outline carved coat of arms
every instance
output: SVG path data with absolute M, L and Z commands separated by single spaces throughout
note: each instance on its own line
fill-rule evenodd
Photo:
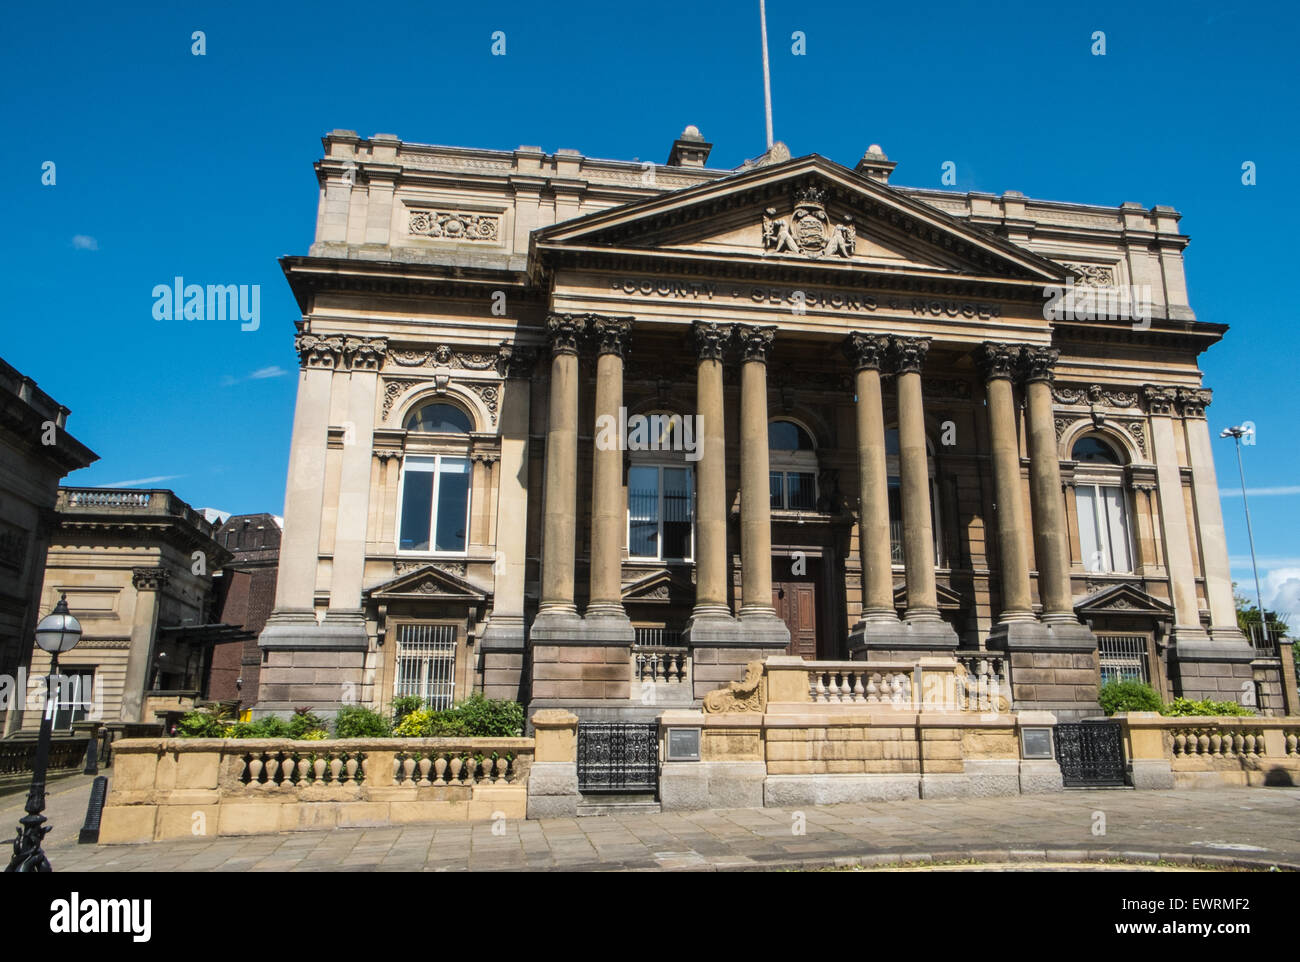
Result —
M 763 244 L 766 252 L 800 254 L 815 258 L 826 256 L 852 257 L 855 249 L 856 233 L 852 217 L 846 216 L 840 224 L 831 224 L 824 205 L 824 190 L 813 186 L 798 189 L 795 193 L 793 211 L 789 218 L 779 216 L 775 208 L 768 208 L 763 215 Z

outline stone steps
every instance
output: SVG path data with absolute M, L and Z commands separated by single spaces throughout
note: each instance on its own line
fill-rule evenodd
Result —
M 658 814 L 661 810 L 660 804 L 652 795 L 611 795 L 609 796 L 584 796 L 577 806 L 577 816 L 640 814 Z

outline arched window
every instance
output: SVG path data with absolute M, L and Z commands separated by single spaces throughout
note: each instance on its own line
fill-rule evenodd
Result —
M 1133 571 L 1133 557 L 1128 504 L 1122 468 L 1125 460 L 1107 440 L 1089 434 L 1077 440 L 1072 447 L 1071 458 L 1078 463 L 1075 473 L 1075 492 L 1080 544 L 1080 559 L 1086 571 L 1102 573 L 1129 573 Z
M 903 545 L 903 515 L 901 495 L 901 475 L 899 463 L 899 437 L 897 428 L 891 428 L 885 431 L 885 446 L 887 473 L 890 527 L 891 557 L 893 565 L 905 564 Z M 940 534 L 938 489 L 936 481 L 934 461 L 927 441 L 927 463 L 930 485 L 930 504 L 932 533 L 935 543 L 936 565 L 943 565 Z
M 694 491 L 692 463 L 688 457 L 700 440 L 694 422 L 669 412 L 653 412 L 646 415 L 634 415 L 629 419 L 627 445 L 632 463 L 628 469 L 628 553 L 631 558 L 665 560 L 692 560 L 693 554 Z
M 769 443 L 770 490 L 771 508 L 777 510 L 798 510 L 811 511 L 817 508 L 817 478 L 818 464 L 813 440 L 805 429 L 793 421 L 777 420 L 769 423 L 768 439 Z
M 420 407 L 408 415 L 404 426 L 406 430 L 424 433 L 470 433 L 473 429 L 470 417 L 457 406 L 443 402 L 433 402 Z

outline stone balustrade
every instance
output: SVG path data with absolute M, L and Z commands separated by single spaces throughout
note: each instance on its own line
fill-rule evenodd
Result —
M 962 709 L 968 711 L 1007 711 L 1012 709 L 1011 697 L 1012 689 L 1009 674 L 1009 662 L 1004 654 L 993 652 L 981 652 L 968 654 L 957 653 L 955 657 L 962 670 L 959 675 L 956 692 L 958 702 Z
M 1247 786 L 1300 785 L 1300 717 L 1179 716 L 1167 717 L 1155 713 L 1133 712 L 1114 716 L 1122 723 L 1133 784 L 1139 788 L 1212 788 L 1224 786 Z
M 653 646 L 638 646 L 633 651 L 633 668 L 635 681 L 639 684 L 648 681 L 658 684 L 670 684 L 689 685 L 691 680 L 689 649 L 682 647 Z
M 913 700 L 913 666 L 891 668 L 880 666 L 867 666 L 862 662 L 818 663 L 807 671 L 809 686 L 809 701 L 820 704 L 888 704 L 899 707 L 910 706 Z
M 279 739 L 121 739 L 114 744 L 114 775 L 102 822 L 100 842 L 135 842 L 207 835 L 241 835 L 341 827 L 365 827 L 436 821 L 526 817 L 529 775 L 534 753 L 533 738 L 389 738 L 298 741 Z

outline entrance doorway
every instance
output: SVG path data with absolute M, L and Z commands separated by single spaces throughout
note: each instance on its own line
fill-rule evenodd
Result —
M 785 653 L 802 657 L 806 660 L 817 660 L 821 646 L 821 621 L 819 614 L 822 591 L 821 575 L 822 571 L 821 558 L 802 558 L 798 564 L 792 563 L 792 557 L 787 556 L 773 558 L 773 574 L 783 580 L 772 580 L 772 602 L 778 617 L 783 620 L 789 629 L 791 641 Z

